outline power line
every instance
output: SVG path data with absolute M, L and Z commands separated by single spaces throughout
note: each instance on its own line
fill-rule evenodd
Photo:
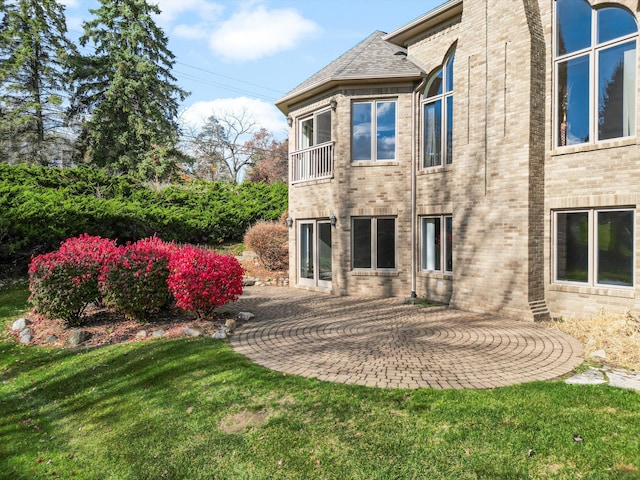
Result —
M 174 63 L 181 65 L 197 70 L 231 80 L 251 86 L 259 88 L 264 90 L 268 90 L 276 93 L 283 96 L 285 92 L 279 90 L 253 83 L 242 80 L 229 76 L 218 73 L 198 67 L 187 64 L 182 62 L 177 61 Z
M 228 85 L 215 82 L 208 80 L 182 72 L 178 71 L 174 71 L 173 73 L 184 78 L 188 80 L 193 81 L 204 84 L 213 86 L 227 90 L 239 93 L 250 95 L 254 97 L 269 101 L 274 101 L 278 99 L 275 97 L 265 95 L 252 91 L 242 89 Z
M 260 93 L 253 90 L 239 88 L 235 86 L 219 82 L 215 82 L 209 79 L 179 71 L 173 70 L 174 74 L 181 76 L 187 80 L 213 86 L 234 92 L 252 96 L 264 100 L 274 102 L 286 92 L 250 82 L 202 68 L 178 61 L 173 63 L 212 75 L 230 80 L 234 82 L 269 91 L 278 94 L 277 96 Z M 88 53 L 95 53 L 95 47 L 88 44 L 82 47 L 85 51 L 92 50 Z M 77 33 L 82 34 L 75 30 L 68 30 Z

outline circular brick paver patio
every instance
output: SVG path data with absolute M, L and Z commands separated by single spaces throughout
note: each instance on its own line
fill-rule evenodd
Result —
M 538 324 L 480 315 L 439 307 L 424 307 L 403 304 L 402 299 L 372 299 L 330 296 L 291 288 L 265 287 L 248 287 L 236 305 L 237 311 L 247 311 L 256 315 L 254 319 L 238 328 L 230 341 L 234 349 L 259 364 L 277 371 L 327 381 L 391 388 L 491 388 L 531 381 L 552 379 L 568 373 L 583 361 L 583 349 L 575 339 L 558 331 L 545 328 Z

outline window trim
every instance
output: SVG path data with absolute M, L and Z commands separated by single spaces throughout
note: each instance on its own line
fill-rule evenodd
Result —
M 451 155 L 447 155 L 447 140 L 449 119 L 453 120 L 453 112 L 450 112 L 447 106 L 450 99 L 452 103 L 451 109 L 453 110 L 453 98 L 454 94 L 453 75 L 453 70 L 455 62 L 455 50 L 452 50 L 445 58 L 442 64 L 429 75 L 425 86 L 425 90 L 431 85 L 433 80 L 441 73 L 442 77 L 442 92 L 427 98 L 423 92 L 420 104 L 421 130 L 420 169 L 425 170 L 450 166 L 453 162 L 453 138 L 452 141 L 452 151 Z M 441 152 L 440 164 L 432 165 L 427 166 L 425 163 L 425 148 L 426 144 L 425 135 L 425 107 L 434 104 L 439 101 L 441 102 L 441 113 L 439 121 L 441 126 L 441 133 L 439 141 Z M 450 83 L 448 71 L 450 61 L 451 63 L 452 77 Z M 451 89 L 447 91 L 447 84 L 451 83 Z M 450 134 L 453 136 L 453 123 Z
M 636 206 L 622 206 L 618 207 L 593 207 L 552 210 L 552 246 L 551 283 L 555 285 L 628 290 L 635 290 L 636 284 L 636 246 L 637 242 L 636 235 Z M 632 285 L 619 285 L 608 283 L 599 283 L 597 279 L 599 263 L 598 232 L 598 215 L 603 212 L 627 212 L 632 214 L 633 256 L 631 260 L 632 268 Z M 587 254 L 587 282 L 558 279 L 558 249 L 559 245 L 558 238 L 558 214 L 578 214 L 583 213 L 588 213 Z
M 398 225 L 397 216 L 389 215 L 382 216 L 351 216 L 351 271 L 356 272 L 396 272 L 398 268 Z M 377 267 L 378 261 L 378 249 L 377 240 L 378 220 L 386 220 L 394 220 L 394 267 L 390 268 L 381 268 Z M 355 268 L 355 220 L 364 220 L 366 219 L 370 220 L 371 230 L 371 243 L 370 247 L 371 259 L 371 267 L 367 268 L 359 267 Z
M 441 269 L 429 269 L 425 268 L 424 256 L 426 252 L 424 251 L 425 239 L 424 237 L 425 233 L 424 228 L 425 220 L 434 219 L 439 220 L 441 236 L 443 231 L 446 236 L 446 220 L 450 218 L 452 234 L 453 236 L 453 218 L 452 214 L 438 214 L 436 215 L 425 215 L 419 217 L 420 233 L 420 241 L 419 256 L 420 272 L 425 273 L 438 273 L 446 275 L 453 275 L 453 264 L 451 269 L 447 269 L 447 257 L 450 252 L 453 260 L 453 242 L 451 246 L 451 253 L 448 249 L 446 239 L 443 243 L 442 241 L 439 249 L 440 263 Z
M 297 123 L 298 126 L 297 131 L 298 131 L 297 138 L 297 149 L 302 150 L 307 148 L 311 148 L 316 146 L 321 145 L 317 140 L 318 133 L 317 122 L 317 116 L 328 113 L 330 114 L 331 123 L 333 129 L 333 120 L 330 107 L 326 107 L 311 113 L 298 118 Z M 302 126 L 304 122 L 312 119 L 313 131 L 313 143 L 307 147 L 303 146 L 303 130 Z M 322 142 L 325 143 L 329 143 L 333 140 L 329 140 L 329 142 Z M 333 136 L 331 131 L 330 135 Z
M 353 100 L 351 104 L 350 135 L 350 157 L 352 163 L 381 162 L 393 162 L 397 161 L 398 155 L 398 97 L 391 97 L 389 98 L 382 98 L 366 100 Z M 372 105 L 371 116 L 371 158 L 367 159 L 354 159 L 354 137 L 353 133 L 354 125 L 354 105 L 367 104 Z M 377 105 L 380 103 L 394 103 L 394 133 L 395 141 L 393 158 L 382 159 L 378 158 L 378 133 L 377 122 L 378 118 L 377 113 Z
M 564 54 L 558 56 L 558 36 L 560 29 L 558 25 L 558 8 L 557 1 L 554 1 L 553 16 L 553 26 L 554 32 L 552 41 L 553 63 L 553 80 L 552 84 L 553 92 L 552 106 L 553 110 L 552 124 L 553 134 L 552 142 L 556 149 L 596 145 L 606 142 L 617 141 L 636 137 L 638 117 L 637 113 L 638 101 L 638 63 L 640 59 L 638 51 L 640 32 L 637 17 L 630 11 L 622 5 L 605 4 L 601 6 L 594 6 L 589 4 L 591 9 L 591 23 L 590 27 L 591 41 L 589 46 L 579 50 Z M 599 53 L 614 47 L 621 46 L 631 41 L 635 41 L 635 59 L 634 82 L 635 104 L 633 110 L 634 128 L 630 135 L 603 139 L 599 139 L 598 119 L 599 91 Z M 559 73 L 560 65 L 582 57 L 587 58 L 589 63 L 588 122 L 589 141 L 585 142 L 561 145 L 560 130 Z M 598 20 L 598 11 L 603 8 L 617 8 L 625 11 L 635 19 L 637 28 L 636 32 L 625 35 L 599 43 L 597 38 Z

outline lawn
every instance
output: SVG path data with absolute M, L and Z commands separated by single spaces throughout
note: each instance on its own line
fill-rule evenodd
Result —
M 640 478 L 640 393 L 603 386 L 577 386 L 556 382 L 539 382 L 491 390 L 389 390 L 329 383 L 280 374 L 257 366 L 234 352 L 227 343 L 209 338 L 162 339 L 77 350 L 21 346 L 5 335 L 0 342 L 0 479 L 62 478 L 89 479 L 524 479 L 613 479 Z M 27 308 L 24 285 L 0 290 L 0 323 L 3 327 Z

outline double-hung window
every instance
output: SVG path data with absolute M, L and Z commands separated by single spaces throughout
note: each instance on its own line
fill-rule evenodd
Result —
M 352 265 L 353 269 L 387 270 L 396 268 L 396 219 L 393 217 L 354 217 L 352 221 Z
M 440 68 L 430 76 L 424 91 L 424 99 L 422 103 L 423 121 L 423 139 L 422 160 L 423 168 L 452 164 L 453 99 L 453 71 L 454 55 L 452 54 L 445 61 L 444 66 Z
M 452 216 L 448 215 L 424 217 L 421 220 L 421 271 L 445 272 L 449 273 L 452 272 Z
M 555 143 L 558 147 L 597 142 L 603 140 L 634 136 L 636 131 L 636 55 L 638 32 L 636 19 L 630 11 L 618 6 L 608 6 L 595 9 L 585 0 L 556 0 L 555 71 L 556 96 L 555 101 Z
M 352 103 L 352 161 L 387 160 L 396 160 L 396 100 L 378 100 L 376 101 L 356 102 Z
M 571 211 L 555 211 L 555 282 L 569 282 L 593 286 L 603 285 L 629 287 L 634 286 L 634 209 L 584 209 Z

